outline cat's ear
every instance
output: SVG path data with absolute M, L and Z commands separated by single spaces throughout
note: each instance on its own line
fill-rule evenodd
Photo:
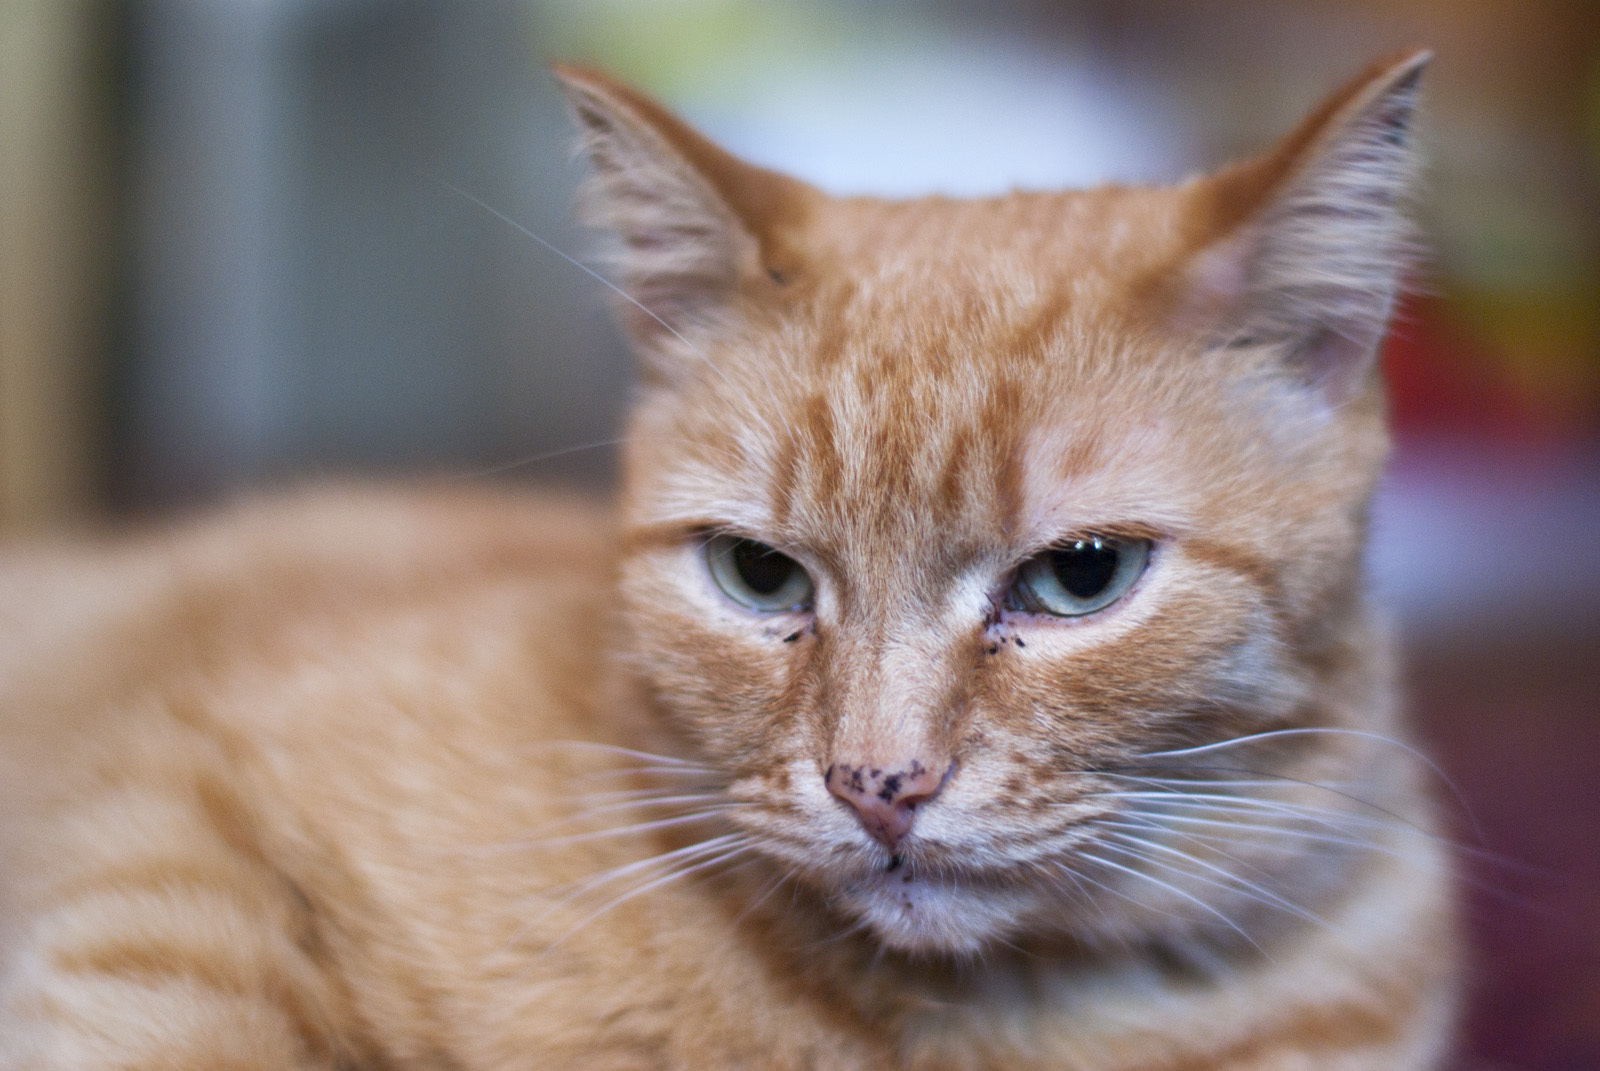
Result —
M 1373 384 L 1375 359 L 1415 245 L 1405 208 L 1417 163 L 1410 130 L 1419 80 L 1431 53 L 1415 51 L 1376 64 L 1335 94 L 1266 155 L 1208 178 L 1200 191 L 1208 204 L 1208 239 L 1184 270 L 1178 306 L 1183 319 L 1204 329 L 1215 346 L 1271 347 L 1295 373 L 1337 405 Z
M 572 106 L 593 173 L 580 195 L 580 209 L 587 222 L 613 232 L 621 241 L 614 265 L 620 286 L 630 300 L 619 305 L 625 327 L 647 356 L 652 357 L 719 325 L 740 294 L 757 299 L 788 282 L 789 266 L 782 236 L 803 217 L 815 190 L 792 178 L 747 164 L 721 149 L 651 99 L 594 71 L 560 65 L 552 68 Z

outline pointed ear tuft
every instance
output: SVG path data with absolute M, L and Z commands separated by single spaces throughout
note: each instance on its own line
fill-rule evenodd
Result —
M 553 70 L 571 105 L 593 171 L 580 193 L 580 211 L 587 222 L 611 231 L 621 242 L 613 263 L 621 288 L 635 301 L 618 306 L 633 341 L 651 354 L 673 339 L 689 337 L 722 323 L 740 290 L 757 282 L 773 286 L 770 262 L 782 240 L 783 229 L 802 215 L 811 189 L 796 180 L 743 163 L 710 142 L 651 99 L 596 72 L 558 65 Z
M 1417 250 L 1405 208 L 1417 163 L 1410 132 L 1420 76 L 1432 54 L 1420 50 L 1375 66 L 1334 95 L 1267 155 L 1217 174 L 1200 192 L 1210 200 L 1209 240 L 1186 268 L 1179 305 L 1184 320 L 1202 325 L 1217 346 L 1272 347 L 1293 370 L 1337 405 L 1367 386 L 1404 271 Z

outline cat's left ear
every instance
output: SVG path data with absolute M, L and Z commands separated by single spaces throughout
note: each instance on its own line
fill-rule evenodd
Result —
M 1387 328 L 1402 275 L 1415 254 L 1412 233 L 1405 209 L 1417 162 L 1410 131 L 1419 79 L 1432 53 L 1416 51 L 1378 63 L 1335 94 L 1268 154 L 1206 179 L 1198 192 L 1208 206 L 1207 241 L 1184 269 L 1177 305 L 1180 319 L 1207 332 L 1210 344 L 1229 347 L 1271 347 L 1289 367 L 1334 405 L 1352 398 L 1373 383 L 1376 352 Z
M 675 343 L 698 344 L 700 333 L 717 328 L 739 301 L 760 301 L 787 283 L 790 266 L 783 236 L 797 228 L 818 192 L 796 179 L 745 163 L 712 143 L 653 100 L 597 72 L 558 64 L 553 70 L 573 108 L 593 172 L 579 198 L 585 220 L 613 232 L 622 242 L 615 265 L 620 285 L 630 300 L 618 306 L 626 328 L 649 365 L 670 375 Z

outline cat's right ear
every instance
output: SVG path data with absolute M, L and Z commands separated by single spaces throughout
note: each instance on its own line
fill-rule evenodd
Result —
M 682 358 L 681 349 L 699 347 L 706 333 L 724 325 L 742 299 L 758 301 L 789 281 L 792 270 L 783 237 L 803 218 L 816 191 L 795 179 L 742 162 L 708 140 L 653 100 L 594 71 L 557 64 L 553 70 L 573 109 L 592 172 L 578 199 L 584 221 L 611 231 L 621 242 L 612 267 L 628 300 L 618 306 L 625 327 L 648 364 L 667 375 Z
M 1413 251 L 1405 203 L 1417 163 L 1410 128 L 1419 79 L 1431 54 L 1417 50 L 1379 62 L 1336 93 L 1268 154 L 1224 171 L 1196 187 L 1210 208 L 1199 214 L 1205 246 L 1180 278 L 1179 322 L 1207 331 L 1213 345 L 1267 348 L 1322 398 L 1337 406 L 1373 385 L 1376 354 Z

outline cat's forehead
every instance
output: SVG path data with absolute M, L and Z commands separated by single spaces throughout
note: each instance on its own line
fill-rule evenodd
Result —
M 933 570 L 985 551 L 1011 552 L 1077 531 L 1183 522 L 1182 446 L 1215 424 L 1219 394 L 1180 337 L 1140 311 L 1141 289 L 1164 273 L 1184 247 L 1181 214 L 1186 188 L 1010 194 L 981 200 L 830 201 L 808 221 L 804 248 L 782 264 L 795 295 L 776 317 L 707 351 L 710 362 L 693 362 L 694 385 L 654 395 L 640 414 L 664 432 L 632 482 L 647 521 L 704 520 L 782 546 L 819 548 L 863 563 L 902 560 L 911 546 Z
M 964 409 L 965 394 L 1007 390 L 1043 376 L 1060 390 L 1066 363 L 1117 333 L 1162 331 L 1151 299 L 1154 286 L 1186 252 L 1185 209 L 1193 190 L 1106 187 L 1087 191 L 1025 192 L 966 200 L 937 197 L 892 201 L 863 198 L 829 199 L 816 205 L 798 230 L 769 251 L 793 296 L 778 295 L 776 319 L 780 350 L 748 349 L 757 361 L 782 364 L 787 381 L 803 381 L 807 392 L 843 396 L 887 392 L 931 406 L 953 403 Z M 1089 375 L 1102 370 L 1084 362 Z
M 1167 270 L 1187 249 L 1194 186 L 1164 188 L 1107 186 L 1086 190 L 1039 192 L 1017 191 L 993 197 L 958 199 L 937 196 L 893 201 L 862 197 L 820 201 L 787 239 L 799 261 L 798 269 L 855 289 L 865 306 L 874 298 L 907 307 L 916 303 L 918 287 L 935 287 L 927 295 L 953 324 L 976 302 L 995 308 L 1014 292 L 1023 307 L 1042 295 L 1060 304 L 1070 300 L 1125 301 L 1126 291 Z
M 1172 438 L 1203 411 L 1190 377 L 1161 346 L 1095 316 L 1080 316 L 1036 280 L 971 270 L 963 302 L 943 296 L 944 316 L 929 319 L 909 279 L 890 277 L 879 291 L 863 287 L 840 298 L 840 316 L 796 325 L 725 353 L 724 375 L 704 373 L 699 391 L 665 394 L 647 408 L 676 428 L 651 454 L 652 478 L 634 483 L 656 501 L 658 520 L 674 516 L 729 526 L 773 544 L 836 555 L 846 572 L 912 565 L 949 576 L 972 558 L 1052 541 L 1069 531 L 1164 524 L 1183 506 L 1170 486 Z

